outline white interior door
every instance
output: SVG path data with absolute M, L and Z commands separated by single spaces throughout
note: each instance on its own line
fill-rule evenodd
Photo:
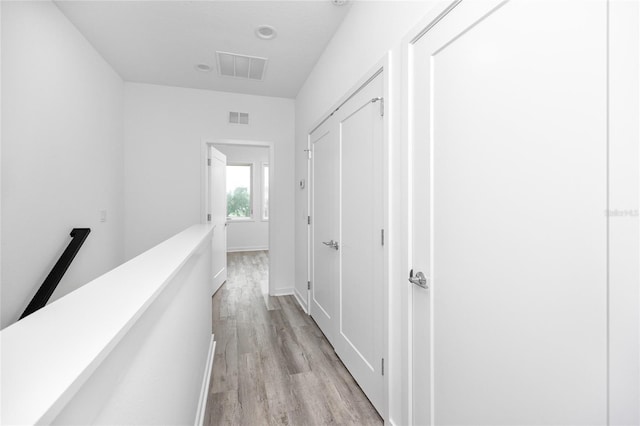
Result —
M 385 271 L 385 259 L 383 241 L 384 215 L 383 108 L 383 77 L 382 72 L 346 102 L 325 122 L 311 134 L 312 165 L 311 170 L 311 234 L 312 260 L 311 315 L 334 347 L 338 355 L 378 411 L 384 414 L 384 387 L 383 366 L 386 310 L 384 305 Z
M 382 98 L 383 92 L 383 75 L 379 74 L 338 110 L 334 117 L 335 125 L 339 129 L 340 152 L 340 236 L 339 240 L 340 274 L 338 293 L 339 319 L 337 326 L 336 352 L 372 403 L 380 413 L 384 413 L 384 382 L 383 371 L 385 312 L 384 305 L 384 286 L 385 264 L 383 241 L 384 216 L 383 185 L 384 166 L 382 153 L 383 133 Z
M 607 227 L 606 223 L 607 177 L 607 3 L 599 1 L 476 1 L 463 1 L 410 46 L 411 139 L 413 152 L 412 183 L 412 266 L 430 279 L 430 290 L 414 287 L 412 329 L 413 411 L 415 424 L 495 425 L 534 424 L 607 424 Z
M 209 148 L 209 158 L 210 162 L 209 173 L 209 188 L 210 194 L 209 199 L 210 203 L 209 210 L 211 217 L 211 224 L 215 226 L 213 233 L 213 293 L 227 280 L 227 236 L 226 219 L 227 213 L 226 190 L 226 156 L 211 146 Z
M 312 268 L 311 305 L 310 314 L 331 343 L 335 346 L 334 336 L 337 324 L 337 285 L 339 277 L 339 253 L 335 245 L 339 237 L 339 212 L 338 208 L 339 178 L 339 149 L 337 132 L 331 128 L 331 123 L 326 122 L 311 134 L 312 155 L 311 186 L 312 199 L 311 206 L 312 227 L 311 225 Z

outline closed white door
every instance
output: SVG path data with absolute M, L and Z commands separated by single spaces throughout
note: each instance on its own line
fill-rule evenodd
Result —
M 211 217 L 211 224 L 215 226 L 213 233 L 213 293 L 227 280 L 227 236 L 226 219 L 227 213 L 226 190 L 226 156 L 219 151 L 212 147 L 209 147 L 209 158 L 210 162 L 209 175 L 210 204 L 209 209 Z
M 340 205 L 340 235 L 339 239 L 340 271 L 338 294 L 339 320 L 337 324 L 336 352 L 374 406 L 380 413 L 384 413 L 384 382 L 383 371 L 385 315 L 384 304 L 384 282 L 385 266 L 383 232 L 384 222 L 383 185 L 384 167 L 382 151 L 383 133 L 383 75 L 379 74 L 338 110 L 334 117 L 339 132 L 340 148 L 340 189 L 339 193 Z
M 337 324 L 337 286 L 339 278 L 339 246 L 337 242 L 339 238 L 339 149 L 337 132 L 331 128 L 331 123 L 327 122 L 313 132 L 311 136 L 312 157 L 311 166 L 311 215 L 312 219 L 311 244 L 312 251 L 311 298 L 311 305 L 310 314 L 333 346 L 335 346 L 334 336 Z
M 380 413 L 385 412 L 383 367 L 385 328 L 384 284 L 385 262 L 383 233 L 384 222 L 383 101 L 383 77 L 380 73 L 346 102 L 325 122 L 311 134 L 312 161 L 311 224 L 312 244 L 311 315 L 334 347 L 336 352 L 369 399 Z
M 463 1 L 409 46 L 412 162 L 412 266 L 430 281 L 428 290 L 413 285 L 412 318 L 413 424 L 496 425 L 607 424 L 607 229 L 605 213 L 607 206 L 607 2 L 598 1 L 475 1 Z

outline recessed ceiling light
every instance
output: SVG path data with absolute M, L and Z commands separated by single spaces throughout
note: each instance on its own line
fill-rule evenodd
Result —
M 341 6 L 347 3 L 347 0 L 332 0 L 332 3 L 337 6 Z
M 267 25 L 261 25 L 256 28 L 255 32 L 258 37 L 265 40 L 269 40 L 275 38 L 277 34 L 275 28 L 271 26 Z
M 210 72 L 212 69 L 212 67 L 206 64 L 197 64 L 196 66 L 195 64 L 195 69 L 201 72 Z

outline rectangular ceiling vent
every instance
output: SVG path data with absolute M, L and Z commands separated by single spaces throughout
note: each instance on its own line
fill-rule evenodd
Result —
M 248 113 L 236 112 L 229 112 L 229 123 L 236 124 L 249 124 L 249 115 Z
M 225 52 L 216 51 L 218 70 L 219 75 L 223 76 L 254 80 L 262 81 L 264 79 L 264 75 L 268 59 L 266 58 L 248 56 Z

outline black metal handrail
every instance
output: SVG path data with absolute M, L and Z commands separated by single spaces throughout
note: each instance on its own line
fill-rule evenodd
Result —
M 62 254 L 38 290 L 20 318 L 21 319 L 27 316 L 45 306 L 83 244 L 92 229 L 88 228 L 74 228 L 70 234 L 72 240 Z

